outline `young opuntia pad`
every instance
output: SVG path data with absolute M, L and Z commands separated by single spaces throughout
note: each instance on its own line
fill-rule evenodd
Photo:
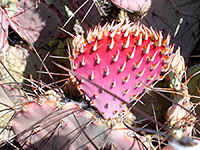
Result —
M 112 25 L 107 24 L 102 27 L 99 26 L 89 31 L 86 39 L 79 35 L 75 37 L 73 42 L 74 48 L 72 54 L 72 61 L 74 59 L 73 68 L 76 73 L 105 89 L 120 97 L 128 103 L 136 99 L 138 95 L 142 93 L 147 85 L 149 85 L 156 80 L 160 78 L 161 71 L 166 71 L 167 69 L 168 54 L 173 50 L 173 46 L 169 46 L 170 36 L 163 40 L 162 32 L 156 32 L 150 26 L 150 29 L 141 24 L 127 23 L 126 24 L 120 23 L 115 25 L 111 24 Z M 78 77 L 77 78 L 80 84 L 80 87 L 91 100 L 91 105 L 95 106 L 105 119 L 116 118 L 122 111 L 126 104 L 117 99 L 88 82 Z

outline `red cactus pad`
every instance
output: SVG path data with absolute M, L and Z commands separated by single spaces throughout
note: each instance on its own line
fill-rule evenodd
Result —
M 166 71 L 168 67 L 167 63 L 169 52 L 170 54 L 174 46 L 169 46 L 169 36 L 163 40 L 162 32 L 157 32 L 142 25 L 130 23 L 113 25 L 113 23 L 110 25 L 107 24 L 101 28 L 99 26 L 88 32 L 87 40 L 82 37 L 84 36 L 77 36 L 73 42 L 74 47 L 72 56 L 73 64 L 73 68 L 75 72 L 104 88 L 117 95 L 128 103 L 137 98 L 137 96 L 143 92 L 146 85 L 149 85 L 156 80 L 159 79 L 161 71 Z M 91 100 L 91 104 L 95 106 L 105 119 L 115 118 L 124 108 L 125 104 L 104 91 L 99 90 L 99 88 L 86 81 L 77 77 L 80 84 L 80 87 Z

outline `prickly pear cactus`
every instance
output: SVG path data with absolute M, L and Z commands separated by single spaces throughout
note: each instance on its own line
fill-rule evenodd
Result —
M 21 97 L 19 92 L 15 89 L 8 86 L 7 86 L 0 84 L 0 111 L 1 109 L 0 116 L 0 128 L 2 128 L 6 126 L 6 125 L 9 121 L 13 115 L 14 113 L 14 111 L 9 110 L 9 108 L 14 106 L 17 102 L 20 102 Z
M 61 20 L 57 14 L 56 16 L 57 11 L 46 4 L 42 2 L 31 1 L 25 0 L 20 0 L 18 3 L 18 8 L 16 13 L 14 17 L 11 18 L 11 27 L 25 40 L 32 43 L 37 47 L 39 47 L 58 36 L 60 32 L 60 30 L 61 29 L 57 28 L 62 26 L 62 24 Z
M 0 51 L 3 49 L 7 42 L 8 32 L 9 21 L 8 20 L 4 10 L 1 8 L 0 9 L 0 21 L 1 19 L 0 28 Z
M 14 135 L 14 134 L 10 127 L 11 127 L 11 122 L 15 112 L 15 110 L 11 108 L 13 108 L 19 103 L 21 103 L 25 101 L 24 97 L 18 92 L 18 90 L 11 87 L 7 85 L 2 84 L 0 80 L 0 149 L 2 149 L 1 147 L 2 143 L 6 143 L 4 142 L 9 139 L 9 137 Z
M 195 88 L 198 95 L 200 90 L 194 86 L 194 80 L 199 82 L 198 75 L 190 79 L 192 86 L 183 82 L 185 67 L 184 60 L 180 53 L 179 48 L 175 54 L 171 54 L 175 46 L 170 44 L 170 39 L 175 40 L 176 44 L 181 46 L 184 55 L 184 49 L 191 48 L 193 41 L 198 40 L 197 35 L 199 16 L 198 12 L 199 2 L 194 0 L 178 2 L 178 0 L 137 0 L 103 0 L 60 0 L 56 1 L 50 0 L 31 1 L 27 0 L 11 1 L 1 1 L 2 12 L 0 16 L 3 21 L 0 27 L 1 37 L 0 48 L 7 51 L 1 57 L 6 55 L 6 59 L 1 59 L 5 66 L 0 74 L 0 100 L 0 149 L 5 149 L 1 146 L 7 142 L 16 149 L 67 149 L 71 150 L 78 149 L 110 149 L 129 149 L 133 150 L 156 149 L 172 134 L 177 134 L 179 139 L 183 136 L 197 137 L 192 130 L 196 129 L 195 123 L 199 121 L 197 104 L 190 101 L 194 94 L 187 88 Z M 34 44 L 41 59 L 33 53 L 26 53 L 30 48 L 24 45 L 25 52 L 23 56 L 19 50 L 23 52 L 21 42 L 8 49 L 4 49 L 7 36 L 8 24 L 26 41 Z M 30 83 L 29 89 L 25 88 L 25 96 L 23 97 L 14 89 L 3 86 L 9 83 L 7 76 L 13 76 L 21 86 L 22 77 L 18 79 L 12 71 L 21 75 L 28 74 L 24 79 Z M 118 19 L 127 21 L 116 23 L 111 21 L 118 15 L 119 8 L 127 10 L 133 14 L 145 16 L 148 11 L 149 14 L 141 20 L 144 24 L 128 21 L 126 11 L 122 11 Z M 156 81 L 163 79 L 163 75 L 170 78 L 171 89 L 153 87 Z M 69 74 L 65 74 L 56 66 L 52 65 L 52 60 L 62 65 L 66 63 L 66 59 L 71 61 L 67 68 L 71 67 L 73 71 L 69 70 Z M 64 24 L 72 30 L 67 30 L 74 39 L 69 41 L 65 40 L 59 29 Z M 84 29 L 92 28 L 88 32 L 86 37 L 79 35 L 73 36 L 72 29 L 76 30 L 77 24 Z M 164 91 L 172 93 L 165 99 L 156 95 Z M 18 4 L 12 10 L 16 15 L 10 14 L 10 3 Z M 13 130 L 14 134 L 5 136 L 3 131 Z M 69 13 L 71 20 L 79 22 L 75 25 L 68 22 Z M 54 89 L 56 85 L 58 90 L 45 92 L 46 89 Z M 113 13 L 115 10 L 106 12 L 114 7 L 118 13 Z M 156 148 L 152 145 L 152 141 L 156 141 Z M 172 76 L 164 74 L 173 71 Z M 146 97 L 142 97 L 145 90 L 147 92 Z M 173 101 L 168 98 L 173 94 Z M 155 27 L 148 28 L 143 24 Z M 101 26 L 105 20 L 109 22 Z M 191 49 L 185 53 L 187 57 Z M 185 36 L 189 42 L 184 42 Z M 25 63 L 20 58 L 27 59 Z M 195 73 L 199 67 L 195 66 Z M 191 76 L 195 74 L 191 69 Z M 73 45 L 72 50 L 68 43 Z M 195 97 L 198 102 L 200 97 Z M 75 32 L 79 34 L 85 32 Z M 64 59 L 60 59 L 60 54 Z M 9 70 L 10 75 L 5 68 Z
M 164 40 L 161 32 L 157 32 L 152 29 L 152 26 L 150 29 L 141 24 L 142 25 L 130 23 L 123 24 L 122 22 L 116 25 L 110 24 L 112 25 L 107 24 L 102 27 L 97 27 L 89 31 L 86 39 L 81 36 L 76 37 L 73 42 L 74 48 L 72 56 L 73 66 L 74 71 L 91 82 L 96 84 L 125 100 L 125 102 L 118 100 L 110 94 L 79 77 L 77 77 L 80 84 L 80 89 L 85 92 L 91 101 L 91 105 L 96 107 L 104 118 L 108 119 L 117 117 L 120 113 L 125 111 L 123 108 L 130 102 L 138 99 L 138 95 L 142 93 L 144 89 L 156 80 L 160 79 L 160 73 L 167 70 L 168 68 L 167 62 L 169 58 L 168 55 L 173 51 L 173 46 L 169 45 L 170 36 L 168 36 Z
M 16 135 L 17 140 L 22 146 L 23 149 L 67 149 L 71 150 L 78 149 L 94 149 L 109 148 L 126 149 L 130 148 L 134 150 L 144 149 L 144 145 L 133 137 L 140 136 L 128 129 L 121 123 L 112 128 L 112 129 L 103 122 L 93 118 L 93 113 L 89 111 L 84 110 L 77 103 L 69 102 L 62 106 L 59 102 L 59 97 L 56 98 L 56 94 L 52 91 L 47 91 L 49 92 L 43 94 L 47 96 L 41 97 L 37 102 L 31 102 L 23 106 L 21 110 L 17 111 L 14 119 L 13 120 L 13 129 Z M 54 93 L 53 96 L 47 95 Z M 123 140 L 123 143 L 120 141 Z

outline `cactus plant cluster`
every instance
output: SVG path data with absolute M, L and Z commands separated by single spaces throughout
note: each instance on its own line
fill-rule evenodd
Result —
M 199 148 L 199 100 L 200 96 L 199 83 L 199 64 L 188 71 L 187 61 L 195 42 L 197 48 L 199 34 L 197 30 L 199 15 L 196 11 L 200 3 L 193 0 L 188 1 L 184 0 L 179 4 L 177 0 L 153 0 L 103 0 L 60 0 L 56 1 L 48 0 L 33 1 L 29 0 L 0 1 L 0 65 L 2 70 L 0 75 L 0 149 L 79 149 L 99 149 L 106 150 L 129 149 L 133 150 L 179 148 L 177 145 L 185 144 L 189 147 Z M 9 45 L 7 38 L 13 39 L 10 33 L 14 31 L 22 38 L 14 45 Z M 188 48 L 187 55 L 181 56 Z M 21 79 L 16 78 L 15 73 L 19 75 Z M 178 47 L 176 51 L 174 41 Z M 5 76 L 10 76 L 9 81 Z M 170 105 L 165 105 L 165 100 Z M 163 13 L 159 10 L 163 7 Z

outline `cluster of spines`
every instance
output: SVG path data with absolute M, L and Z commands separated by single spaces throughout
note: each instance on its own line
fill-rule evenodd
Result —
M 98 48 L 98 41 L 99 41 L 110 32 L 109 36 L 111 40 L 110 44 L 107 45 L 110 50 L 113 49 L 115 43 L 114 39 L 113 39 L 116 34 L 120 32 L 123 32 L 123 38 L 127 38 L 123 45 L 124 49 L 129 47 L 130 43 L 130 38 L 131 34 L 135 37 L 139 35 L 139 37 L 136 41 L 136 46 L 135 45 L 133 49 L 133 50 L 128 53 L 127 56 L 128 60 L 133 58 L 135 53 L 136 47 L 141 45 L 143 41 L 144 40 L 148 40 L 149 37 L 153 42 L 149 42 L 149 44 L 145 47 L 142 50 L 144 54 L 148 54 L 150 50 L 150 45 L 152 44 L 157 47 L 163 46 L 164 48 L 160 49 L 160 51 L 162 55 L 166 55 L 167 56 L 162 59 L 167 63 L 168 59 L 167 55 L 171 53 L 174 49 L 174 45 L 170 46 L 169 47 L 170 37 L 169 33 L 166 38 L 166 39 L 163 40 L 162 32 L 155 32 L 151 26 L 150 29 L 146 27 L 142 24 L 141 26 L 137 25 L 131 26 L 133 24 L 129 23 L 128 23 L 122 26 L 122 23 L 113 26 L 113 22 L 111 25 L 107 24 L 102 27 L 98 26 L 99 27 L 95 27 L 94 31 L 90 30 L 89 31 L 86 40 L 84 39 L 83 35 L 79 35 L 74 39 L 73 44 L 74 48 L 72 52 L 72 60 L 76 60 L 75 59 L 79 54 L 83 54 L 86 50 L 85 46 L 87 45 L 85 44 L 90 44 L 94 41 L 96 42 L 91 50 L 93 52 L 95 52 Z M 119 55 L 120 51 L 118 49 L 117 52 L 112 58 L 112 61 L 115 62 L 119 59 Z M 148 57 L 148 61 L 150 62 L 154 61 L 155 58 L 158 52 L 157 50 L 154 54 Z M 101 61 L 100 57 L 99 56 L 97 52 L 96 54 L 95 63 L 98 65 Z M 141 63 L 142 63 L 143 59 L 140 60 L 140 61 L 134 64 L 134 68 L 139 68 Z M 85 66 L 86 62 L 86 60 L 83 56 L 83 58 L 80 65 Z M 125 69 L 126 62 L 124 62 L 123 66 L 120 67 L 119 70 L 121 73 L 123 70 L 124 67 Z M 73 68 L 75 71 L 78 65 L 78 64 L 74 63 Z M 156 64 L 155 66 L 151 68 L 155 70 Z M 163 67 L 163 71 L 167 70 L 165 69 L 167 68 Z M 106 68 L 108 68 L 107 65 Z

